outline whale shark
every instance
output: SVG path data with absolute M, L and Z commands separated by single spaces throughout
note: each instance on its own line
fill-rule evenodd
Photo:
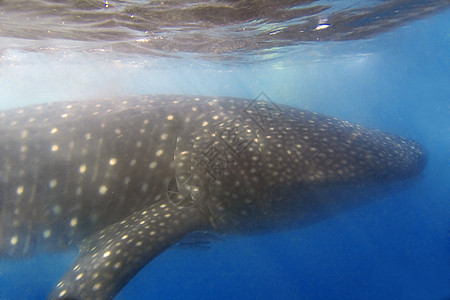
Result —
M 306 226 L 378 199 L 421 174 L 426 164 L 425 150 L 420 144 L 400 136 L 371 129 L 332 117 L 275 103 L 262 94 L 254 99 L 168 95 L 146 95 L 97 100 L 45 103 L 0 112 L 0 259 L 18 259 L 39 253 L 78 249 L 79 253 L 74 263 L 49 294 L 48 299 L 112 299 L 133 277 L 136 273 L 158 255 L 190 234 L 201 231 L 231 234 L 245 234 L 273 232 Z

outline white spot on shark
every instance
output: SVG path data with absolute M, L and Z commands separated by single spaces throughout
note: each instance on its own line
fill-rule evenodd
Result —
M 78 223 L 78 219 L 79 218 L 75 217 L 71 219 L 70 222 L 70 226 L 72 227 L 76 227 Z
M 103 185 L 99 187 L 99 191 L 98 189 L 100 195 L 105 195 L 108 190 L 107 186 Z
M 48 184 L 50 188 L 52 188 L 56 187 L 57 183 L 57 180 L 55 179 L 51 179 L 53 180 L 49 181 L 49 184 Z
M 61 206 L 57 204 L 52 207 L 52 211 L 55 215 L 59 215 L 62 211 Z
M 50 237 L 52 232 L 50 229 L 46 229 L 48 230 L 43 231 L 42 236 L 46 239 Z
M 23 194 L 24 190 L 24 186 L 23 185 L 19 186 L 16 190 L 16 194 L 20 196 L 21 195 Z
M 67 294 L 67 290 L 62 290 L 59 294 L 58 296 L 61 297 L 65 296 Z

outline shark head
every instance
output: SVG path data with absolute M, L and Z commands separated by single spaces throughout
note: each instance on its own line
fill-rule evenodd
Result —
M 238 104 L 231 102 L 210 103 L 211 108 L 202 124 L 202 131 L 196 131 L 196 136 L 191 138 L 192 144 L 188 147 L 182 147 L 176 160 L 183 167 L 187 161 L 188 168 L 179 167 L 178 188 L 185 193 L 183 202 L 188 198 L 191 204 L 196 203 L 211 215 L 211 223 L 218 228 L 242 230 L 276 230 L 311 223 L 376 199 L 421 173 L 426 163 L 425 150 L 420 144 L 399 136 L 371 129 L 316 113 L 275 104 L 269 101 L 249 101 L 237 108 Z

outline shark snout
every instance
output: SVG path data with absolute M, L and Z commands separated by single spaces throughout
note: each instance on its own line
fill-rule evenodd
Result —
M 386 164 L 387 164 L 386 173 L 385 172 L 386 179 L 390 179 L 401 180 L 415 177 L 421 174 L 425 168 L 428 160 L 428 155 L 426 149 L 420 144 L 411 140 L 401 138 L 400 144 L 397 140 L 393 142 L 392 149 L 388 153 Z
M 366 181 L 386 182 L 393 181 L 400 181 L 415 177 L 421 174 L 425 168 L 427 163 L 428 157 L 426 149 L 420 144 L 412 140 L 395 135 L 374 130 L 371 130 L 355 138 L 349 150 L 342 153 L 342 157 L 348 158 L 354 165 L 350 166 L 356 172 L 350 172 L 349 177 L 355 176 L 354 179 L 361 182 Z
M 420 144 L 415 142 L 411 142 L 413 143 L 413 148 L 411 149 L 410 170 L 409 174 L 412 177 L 419 175 L 423 172 L 427 164 L 428 160 L 428 153 L 425 148 Z

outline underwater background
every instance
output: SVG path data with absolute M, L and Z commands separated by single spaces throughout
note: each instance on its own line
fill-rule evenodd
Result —
M 254 236 L 223 236 L 204 247 L 173 247 L 153 260 L 117 295 L 116 299 L 422 299 L 450 300 L 450 18 L 449 1 L 428 1 L 438 4 L 429 15 L 424 1 L 338 1 L 327 9 L 307 11 L 308 20 L 265 30 L 270 22 L 254 24 L 244 17 L 246 26 L 254 26 L 255 36 L 233 39 L 233 26 L 243 26 L 239 17 L 223 25 L 212 21 L 205 36 L 197 36 L 195 32 L 180 32 L 168 43 L 140 49 L 116 42 L 111 46 L 110 34 L 121 37 L 119 42 L 130 39 L 130 27 L 116 19 L 113 27 L 104 20 L 89 30 L 101 27 L 102 33 L 94 38 L 83 38 L 77 25 L 62 32 L 55 26 L 58 37 L 48 38 L 43 35 L 52 31 L 51 10 L 38 22 L 36 6 L 25 10 L 11 4 L 22 3 L 25 8 L 28 2 L 0 1 L 0 109 L 51 101 L 76 100 L 136 94 L 180 94 L 226 96 L 253 98 L 263 91 L 275 102 L 318 112 L 410 138 L 423 144 L 428 152 L 428 165 L 421 179 L 414 185 L 363 207 L 310 226 L 280 233 Z M 44 299 L 76 257 L 76 251 L 66 253 L 42 254 L 18 261 L 0 260 L 0 299 Z M 336 15 L 354 7 L 369 9 L 372 5 L 393 2 L 401 15 L 404 3 L 413 2 L 424 11 L 410 19 L 389 23 L 390 15 L 381 24 L 338 20 Z M 266 46 L 258 33 L 267 31 L 270 36 L 289 32 L 286 28 L 314 20 L 318 21 L 305 37 L 288 34 Z M 73 1 L 110 8 L 115 4 L 144 5 L 154 1 Z M 152 32 L 162 31 L 156 40 L 163 39 L 175 30 L 162 27 Z M 141 43 L 148 43 L 150 36 L 132 38 Z M 337 32 L 319 37 L 322 32 L 334 27 Z M 353 33 L 344 37 L 343 32 L 351 32 L 351 28 L 342 28 L 342 24 L 355 27 Z M 80 8 L 71 8 L 72 23 Z M 56 5 L 65 1 L 34 1 Z M 318 1 L 320 5 L 330 5 L 331 1 Z M 178 22 L 176 16 L 166 22 Z M 226 34 L 216 28 L 228 28 Z M 26 34 L 26 28 L 37 29 Z M 203 47 L 194 47 L 203 41 Z

